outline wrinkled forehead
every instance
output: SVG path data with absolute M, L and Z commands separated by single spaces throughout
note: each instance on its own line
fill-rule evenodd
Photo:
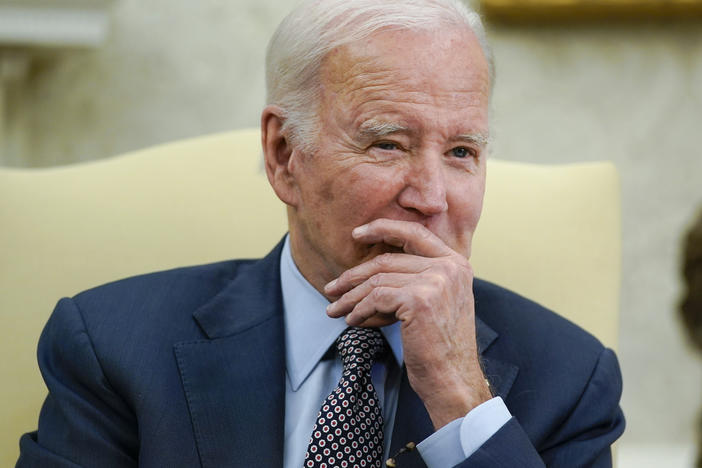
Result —
M 320 70 L 320 80 L 323 90 L 338 92 L 355 89 L 384 78 L 395 77 L 398 85 L 413 86 L 428 90 L 433 87 L 447 91 L 453 87 L 458 91 L 464 91 L 469 87 L 488 96 L 490 87 L 488 63 L 476 36 L 469 28 L 457 26 L 440 30 L 412 31 L 404 29 L 387 29 L 378 31 L 367 37 L 334 48 L 323 58 Z
M 415 116 L 419 118 L 423 114 L 442 121 L 444 125 L 452 121 L 458 126 L 474 125 L 487 134 L 487 121 L 489 93 L 489 78 L 488 65 L 477 39 L 469 29 L 453 29 L 424 32 L 392 30 L 375 33 L 366 40 L 358 41 L 337 48 L 327 55 L 320 70 L 321 88 L 320 111 L 339 121 L 346 121 L 355 127 L 368 118 L 402 116 L 404 125 Z

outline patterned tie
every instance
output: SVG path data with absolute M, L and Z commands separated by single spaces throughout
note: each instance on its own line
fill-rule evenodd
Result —
M 356 467 L 381 468 L 383 453 L 383 420 L 377 394 L 373 386 L 370 373 L 373 362 L 382 355 L 385 347 L 385 341 L 378 329 L 352 327 L 345 330 L 337 340 L 337 348 L 343 364 L 343 373 L 338 385 L 324 401 L 313 429 L 305 459 L 304 467 L 313 468 Z

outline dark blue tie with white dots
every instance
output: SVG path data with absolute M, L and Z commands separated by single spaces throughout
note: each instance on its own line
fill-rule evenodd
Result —
M 359 467 L 380 468 L 383 457 L 383 420 L 377 394 L 371 380 L 371 368 L 375 360 L 382 355 L 385 348 L 385 341 L 378 329 L 370 328 L 351 327 L 345 330 L 337 340 L 337 348 L 343 364 L 343 373 L 338 385 L 323 403 L 311 436 L 304 464 L 306 468 Z

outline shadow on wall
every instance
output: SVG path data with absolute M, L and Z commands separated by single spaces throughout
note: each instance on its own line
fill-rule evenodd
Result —
M 684 241 L 682 264 L 682 271 L 686 290 L 680 305 L 680 314 L 690 340 L 697 349 L 702 351 L 702 208 L 700 210 Z M 702 468 L 702 414 L 699 418 L 698 431 L 698 451 L 696 467 Z

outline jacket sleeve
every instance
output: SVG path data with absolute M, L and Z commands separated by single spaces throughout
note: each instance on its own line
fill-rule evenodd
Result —
M 511 419 L 471 456 L 457 466 L 463 468 L 530 467 L 577 468 L 581 467 L 608 468 L 612 466 L 611 445 L 624 431 L 625 424 L 624 417 L 619 405 L 622 388 L 622 379 L 616 357 L 611 350 L 604 348 L 586 386 L 572 410 L 556 428 L 535 446 L 515 417 Z M 544 396 L 544 405 L 548 405 L 548 396 Z
M 138 443 L 136 417 L 127 404 L 113 389 L 103 372 L 81 313 L 74 301 L 70 299 L 61 299 L 41 335 L 38 348 L 39 367 L 49 392 L 40 413 L 38 430 L 24 435 L 20 441 L 20 456 L 16 466 L 21 468 L 30 467 L 89 467 L 120 468 L 137 466 Z

